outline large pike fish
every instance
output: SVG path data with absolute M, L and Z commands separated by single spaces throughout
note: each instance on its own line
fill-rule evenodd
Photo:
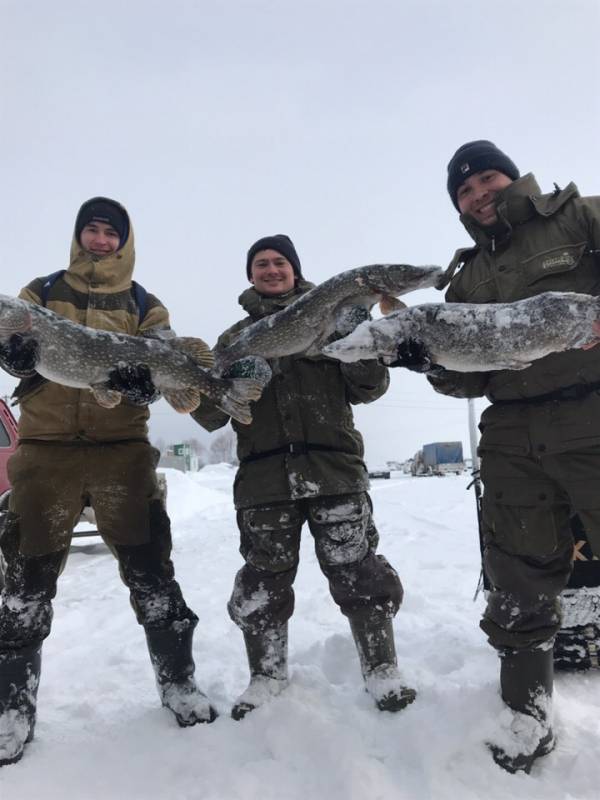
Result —
M 245 425 L 252 421 L 249 402 L 260 397 L 264 383 L 253 378 L 226 379 L 215 376 L 208 368 L 212 361 L 210 350 L 202 340 L 186 337 L 175 337 L 168 339 L 147 338 L 89 328 L 71 321 L 44 307 L 33 304 L 21 299 L 0 295 L 0 341 L 5 342 L 15 333 L 23 333 L 35 339 L 39 343 L 40 358 L 35 370 L 48 380 L 71 387 L 90 389 L 100 406 L 111 409 L 121 401 L 121 394 L 106 387 L 110 371 L 120 364 L 147 364 L 150 370 L 153 382 L 170 405 L 181 413 L 188 413 L 198 407 L 202 395 L 206 395 L 228 414 Z
M 423 343 L 435 364 L 460 372 L 526 369 L 534 361 L 551 353 L 591 346 L 599 341 L 600 298 L 576 293 L 546 292 L 533 297 L 511 303 L 477 304 L 450 303 L 444 304 L 423 304 L 393 312 L 389 316 L 361 324 L 351 334 L 324 347 L 322 353 L 345 362 L 378 357 L 388 362 L 395 360 L 399 342 L 411 338 Z
M 222 372 L 234 362 L 250 355 L 266 359 L 301 353 L 308 355 L 317 355 L 325 341 L 336 331 L 344 330 L 349 321 L 347 316 L 354 306 L 362 306 L 368 310 L 377 303 L 385 303 L 387 309 L 403 304 L 393 301 L 394 298 L 417 289 L 434 287 L 442 274 L 442 270 L 435 266 L 414 266 L 403 264 L 374 264 L 345 271 L 327 280 L 301 296 L 286 308 L 249 326 L 227 347 L 215 350 L 216 367 Z

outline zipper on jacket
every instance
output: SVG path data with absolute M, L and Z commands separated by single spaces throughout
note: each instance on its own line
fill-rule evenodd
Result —
M 493 235 L 491 241 L 491 252 L 494 253 L 495 253 L 496 247 L 496 240 L 495 235 Z

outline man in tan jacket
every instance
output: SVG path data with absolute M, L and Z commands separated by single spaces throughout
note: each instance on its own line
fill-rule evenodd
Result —
M 0 540 L 0 547 L 7 566 L 0 616 L 0 765 L 18 761 L 34 732 L 42 643 L 50 631 L 57 580 L 67 557 L 72 533 L 84 505 L 94 507 L 99 531 L 118 560 L 121 577 L 130 590 L 131 604 L 145 632 L 162 704 L 171 710 L 181 727 L 214 720 L 216 714 L 205 695 L 196 687 L 191 641 L 198 618 L 185 604 L 172 564 L 170 524 L 158 488 L 155 468 L 158 455 L 147 439 L 148 404 L 159 397 L 145 365 L 121 365 L 113 371 L 109 387 L 122 393 L 123 401 L 113 409 L 100 408 L 90 392 L 56 384 L 35 373 L 37 346 L 34 340 L 16 334 L 0 352 L 0 364 L 12 374 L 24 378 L 14 392 L 20 405 L 19 445 L 7 468 L 12 486 L 9 516 Z M 69 319 L 92 328 L 136 335 L 170 337 L 169 314 L 160 301 L 132 281 L 135 257 L 133 232 L 127 212 L 118 202 L 105 198 L 94 198 L 83 204 L 77 216 L 68 270 L 34 280 L 19 294 L 23 299 L 40 304 Z
M 485 489 L 483 501 L 484 568 L 491 586 L 481 626 L 500 655 L 501 696 L 514 713 L 509 737 L 489 744 L 496 762 L 508 771 L 529 770 L 535 759 L 553 749 L 551 700 L 553 681 L 553 641 L 562 624 L 558 597 L 566 586 L 572 571 L 573 538 L 570 519 L 577 513 L 595 557 L 600 556 L 600 347 L 551 354 L 520 371 L 503 370 L 468 374 L 434 368 L 420 341 L 402 342 L 396 364 L 427 373 L 436 391 L 457 397 L 486 396 L 491 404 L 483 413 L 480 426 L 481 474 Z M 512 302 L 548 291 L 573 291 L 600 296 L 600 197 L 581 197 L 574 184 L 543 195 L 532 173 L 522 176 L 513 161 L 490 141 L 480 140 L 462 145 L 448 164 L 448 192 L 475 246 L 457 251 L 448 269 L 446 301 L 476 303 Z

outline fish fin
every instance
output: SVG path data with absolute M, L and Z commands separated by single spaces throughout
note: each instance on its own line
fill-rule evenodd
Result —
M 186 389 L 172 390 L 162 390 L 163 397 L 178 413 L 189 413 L 193 411 L 199 406 L 201 399 L 201 394 L 200 390 L 194 387 L 184 388 Z
M 249 404 L 240 403 L 225 396 L 217 404 L 218 407 L 232 418 L 244 425 L 250 424 L 252 420 L 252 415 Z
M 246 403 L 259 399 L 265 387 L 265 382 L 254 378 L 236 378 L 228 381 L 230 385 L 226 392 L 227 396 L 235 402 Z
M 175 337 L 167 341 L 171 346 L 187 355 L 200 366 L 204 368 L 210 369 L 214 366 L 215 360 L 214 356 L 210 348 L 202 339 L 193 337 Z
M 230 416 L 242 424 L 249 424 L 252 420 L 252 415 L 249 404 L 251 402 L 259 399 L 265 386 L 264 380 L 259 380 L 247 378 L 238 378 L 234 379 L 225 379 L 229 385 L 224 395 L 219 400 L 217 405 Z
M 102 407 L 108 409 L 114 408 L 121 402 L 122 396 L 120 392 L 106 388 L 105 384 L 98 384 L 90 387 L 93 396 L 97 403 Z
M 509 369 L 516 372 L 522 369 L 526 369 L 531 366 L 531 361 L 498 361 L 494 360 L 493 365 L 495 366 L 486 368 L 490 371 L 494 371 L 501 369 Z M 450 362 L 442 363 L 446 360 L 441 355 L 439 365 L 445 369 L 455 370 L 458 372 L 463 372 L 466 368 Z M 477 373 L 486 367 L 475 367 Z M 466 372 L 470 372 L 474 371 L 472 365 Z
M 531 362 L 513 362 L 508 364 L 503 368 L 515 371 L 523 370 L 528 368 L 531 366 Z
M 379 307 L 382 314 L 385 316 L 395 311 L 402 309 L 407 308 L 406 304 L 397 298 L 389 295 L 383 295 L 379 303 Z

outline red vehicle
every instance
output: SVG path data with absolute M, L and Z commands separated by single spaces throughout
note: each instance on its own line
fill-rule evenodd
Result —
M 0 511 L 5 510 L 10 485 L 7 474 L 7 464 L 9 457 L 15 452 L 17 445 L 17 423 L 9 407 L 5 401 L 0 398 Z
M 0 399 L 0 531 L 4 522 L 4 517 L 8 509 L 8 503 L 10 492 L 10 485 L 7 473 L 7 463 L 10 456 L 15 452 L 17 445 L 17 423 L 7 403 L 2 399 Z M 4 584 L 3 576 L 4 572 L 4 563 L 0 552 L 0 590 Z

